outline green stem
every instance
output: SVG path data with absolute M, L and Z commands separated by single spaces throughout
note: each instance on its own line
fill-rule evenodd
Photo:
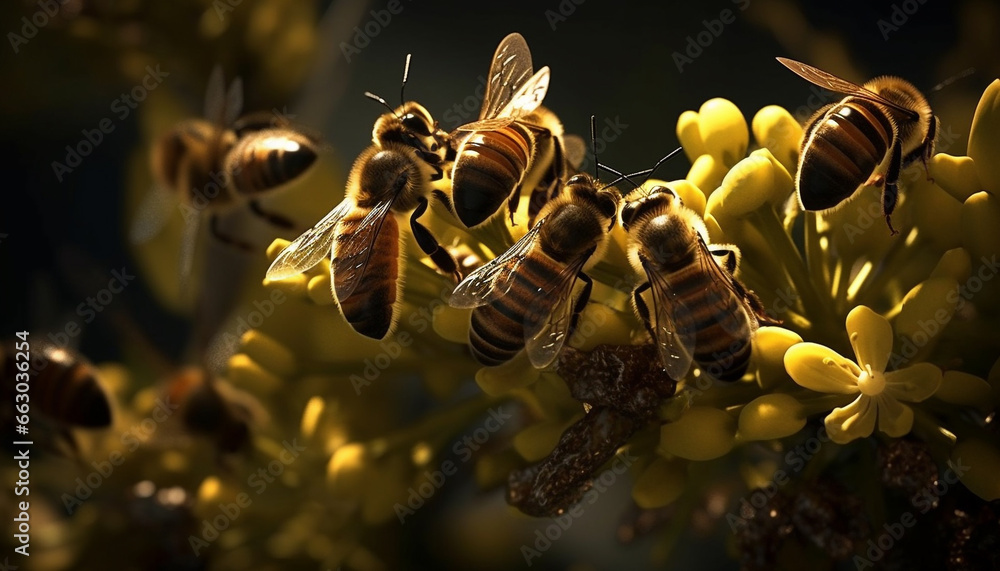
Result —
M 931 450 L 931 453 L 937 460 L 942 462 L 950 458 L 951 449 L 955 446 L 955 440 L 947 434 L 935 418 L 923 410 L 914 405 L 910 405 L 914 414 L 913 431 L 918 437 L 927 442 Z
M 873 268 L 874 272 L 860 289 L 852 301 L 855 305 L 859 304 L 864 300 L 869 305 L 877 306 L 878 299 L 870 299 L 869 296 L 876 296 L 882 293 L 890 281 L 898 276 L 903 267 L 910 263 L 911 257 L 909 253 L 925 245 L 918 234 L 917 238 L 911 245 L 907 246 L 904 239 L 898 236 L 884 257 L 883 262 L 879 268 Z
M 830 279 L 829 274 L 829 270 L 823 264 L 827 253 L 822 250 L 821 243 L 821 236 L 819 235 L 818 226 L 817 213 L 813 211 L 806 211 L 804 220 L 805 238 L 804 236 L 805 254 L 808 267 L 814 284 L 828 284 Z
M 459 430 L 491 407 L 499 403 L 511 399 L 506 395 L 495 397 L 485 396 L 469 400 L 450 408 L 431 415 L 414 424 L 373 440 L 379 454 L 381 454 L 404 447 L 410 447 L 420 441 L 433 440 L 444 434 L 452 434 Z

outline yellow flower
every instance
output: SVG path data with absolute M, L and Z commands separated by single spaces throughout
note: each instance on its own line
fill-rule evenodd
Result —
M 879 430 L 892 437 L 900 437 L 910 432 L 913 422 L 913 410 L 899 401 L 919 402 L 928 398 L 936 392 L 942 380 L 942 371 L 929 363 L 919 363 L 891 372 L 886 372 L 893 341 L 892 330 L 887 320 L 867 307 L 858 305 L 849 314 L 845 323 L 858 363 L 850 361 L 825 346 L 813 343 L 802 343 L 794 345 L 786 351 L 784 361 L 787 372 L 797 384 L 818 392 L 858 396 L 850 404 L 834 409 L 825 419 L 826 428 L 833 442 L 842 443 L 871 435 L 877 422 Z

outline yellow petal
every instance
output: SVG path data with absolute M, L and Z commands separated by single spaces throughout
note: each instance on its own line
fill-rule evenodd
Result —
M 688 110 L 684 112 L 679 116 L 676 128 L 676 134 L 689 160 L 693 162 L 700 156 L 706 152 L 704 144 L 701 137 L 700 128 L 698 123 L 699 117 L 697 112 Z
M 784 355 L 784 364 L 787 372 L 798 385 L 821 393 L 844 394 L 851 394 L 859 392 L 857 381 L 861 371 L 856 364 L 823 345 L 812 343 L 799 343 L 789 348 Z
M 709 460 L 723 456 L 731 450 L 735 442 L 736 422 L 727 412 L 712 407 L 696 406 L 688 409 L 681 418 L 674 422 L 665 424 L 661 427 L 659 452 L 692 460 Z
M 718 191 L 713 193 L 707 201 L 706 212 L 716 217 L 721 222 L 726 219 L 741 219 L 766 203 L 770 197 L 774 183 L 773 165 L 765 156 L 751 155 L 738 163 L 726 174 Z
M 968 198 L 962 206 L 961 217 L 962 244 L 969 253 L 974 265 L 978 265 L 995 259 L 1000 249 L 1000 198 L 991 192 L 978 192 Z M 995 156 L 991 162 L 1000 163 L 1000 159 Z M 992 292 L 996 285 L 992 284 L 987 288 Z
M 779 160 L 788 172 L 795 172 L 798 160 L 800 143 L 803 131 L 801 126 L 789 112 L 782 107 L 775 105 L 770 105 L 759 110 L 752 120 L 752 129 L 755 139 L 760 146 L 769 150 L 774 157 Z
M 241 347 L 240 351 L 250 357 L 261 366 L 278 376 L 284 378 L 289 378 L 295 370 L 297 363 L 294 354 L 284 345 L 280 343 L 275 339 L 255 329 L 250 329 L 241 338 Z
M 869 437 L 872 433 L 875 426 L 877 415 L 876 403 L 869 397 L 862 394 L 857 399 L 847 406 L 834 409 L 825 419 L 824 423 L 831 440 L 839 444 L 845 444 L 855 439 Z
M 894 322 L 895 334 L 905 336 L 917 346 L 921 348 L 936 340 L 942 331 L 952 319 L 959 300 L 959 284 L 951 277 L 931 278 L 919 283 L 903 297 L 901 309 Z
M 914 415 L 912 409 L 908 406 L 904 405 L 895 399 L 883 393 L 876 398 L 878 413 L 878 426 L 880 431 L 892 437 L 901 437 L 909 433 L 912 428 Z
M 949 403 L 968 406 L 988 406 L 991 387 L 989 383 L 980 377 L 958 371 L 949 371 L 944 373 L 938 390 L 934 393 L 934 397 Z
M 806 420 L 802 405 L 792 396 L 780 393 L 760 396 L 748 403 L 741 412 L 738 423 L 739 430 L 738 434 L 741 439 L 749 441 L 778 439 L 795 434 L 805 426 Z
M 983 189 L 977 174 L 973 159 L 964 156 L 958 157 L 942 153 L 938 153 L 928 162 L 928 170 L 930 175 L 938 185 L 962 203 L 971 195 Z
M 964 283 L 971 275 L 971 259 L 967 251 L 960 247 L 951 249 L 945 252 L 929 276 L 933 278 L 949 277 L 960 283 Z
M 968 146 L 968 155 L 974 160 L 979 179 L 986 190 L 1000 192 L 1000 163 L 997 159 L 1000 155 L 1000 79 L 993 81 L 986 89 L 976 109 L 971 128 Z
M 871 366 L 873 372 L 884 372 L 893 345 L 892 328 L 886 319 L 864 305 L 855 307 L 848 315 L 846 322 L 847 331 L 859 365 L 864 366 Z
M 940 368 L 929 363 L 918 363 L 894 372 L 886 373 L 885 380 L 886 384 L 885 393 L 898 400 L 909 402 L 920 402 L 932 396 L 938 389 L 942 381 L 942 373 Z
M 699 110 L 699 129 L 705 148 L 705 152 L 711 155 L 726 166 L 731 167 L 744 157 L 749 143 L 749 132 L 745 118 L 737 106 L 728 100 L 721 98 L 714 98 L 705 102 Z

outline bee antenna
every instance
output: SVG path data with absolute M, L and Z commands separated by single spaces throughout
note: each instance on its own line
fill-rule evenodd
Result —
M 599 161 L 598 157 L 596 137 L 596 116 L 592 114 L 590 118 L 591 128 L 592 149 L 593 151 L 595 163 L 595 180 L 599 180 L 599 173 L 602 166 Z M 608 170 L 616 174 L 621 174 Z
M 634 182 L 631 177 L 638 175 L 646 174 L 647 171 L 642 171 L 639 173 L 635 173 L 627 175 L 620 172 L 604 164 L 598 163 L 598 167 L 611 173 L 619 177 L 612 182 L 602 187 L 601 190 L 608 188 L 622 181 L 626 181 L 635 188 L 639 188 L 639 185 Z
M 401 100 L 401 104 L 405 102 L 404 91 L 405 93 L 405 87 L 407 83 L 410 64 L 412 54 L 407 54 L 405 62 L 402 82 L 400 94 Z
M 931 93 L 936 92 L 944 88 L 958 80 L 966 77 L 970 75 L 976 71 L 974 67 L 971 67 L 959 73 L 954 75 L 935 86 L 928 92 Z
M 683 150 L 681 146 L 677 148 L 661 158 L 657 162 L 646 174 L 646 178 L 643 180 L 643 184 L 648 181 L 652 174 L 665 162 Z
M 381 104 L 385 107 L 392 113 L 397 116 L 394 109 L 381 97 L 370 92 L 365 91 L 364 96 Z

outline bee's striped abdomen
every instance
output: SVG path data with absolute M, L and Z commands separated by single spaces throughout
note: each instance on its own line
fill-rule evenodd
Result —
M 499 210 L 520 182 L 529 164 L 531 153 L 531 136 L 526 127 L 515 122 L 501 130 L 472 133 L 461 145 L 455 164 L 452 183 L 454 207 L 459 218 L 466 226 L 471 227 L 482 223 Z

